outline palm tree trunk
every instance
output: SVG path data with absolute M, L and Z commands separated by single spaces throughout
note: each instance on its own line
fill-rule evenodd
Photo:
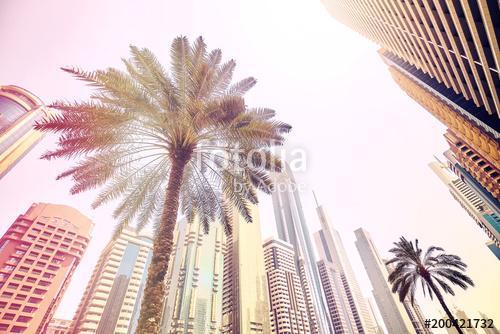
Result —
M 164 280 L 167 272 L 169 261 L 173 246 L 173 232 L 176 224 L 179 205 L 179 196 L 185 167 L 190 158 L 190 154 L 181 154 L 172 159 L 171 171 L 170 172 L 161 222 L 156 233 L 153 245 L 153 254 L 151 263 L 149 267 L 147 281 L 145 288 L 136 334 L 156 334 L 160 333 L 161 318 L 165 296 L 165 287 Z
M 464 333 L 458 324 L 457 321 L 447 306 L 441 293 L 435 285 L 431 278 L 426 279 L 427 283 L 428 282 L 434 293 L 438 299 L 441 305 L 448 317 L 452 322 L 453 326 L 455 327 L 459 334 L 464 334 Z

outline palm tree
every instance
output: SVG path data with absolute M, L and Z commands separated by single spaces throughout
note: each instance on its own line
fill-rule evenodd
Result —
M 155 232 L 152 261 L 149 268 L 137 333 L 159 333 L 160 321 L 165 292 L 164 281 L 172 249 L 173 235 L 179 209 L 189 220 L 199 219 L 207 231 L 210 222 L 218 220 L 230 234 L 233 209 L 251 223 L 250 205 L 258 203 L 256 188 L 270 194 L 273 188 L 268 172 L 281 170 L 281 162 L 272 152 L 272 146 L 284 144 L 284 133 L 290 132 L 291 126 L 274 119 L 275 111 L 265 108 L 247 108 L 243 95 L 257 83 L 251 76 L 231 85 L 235 64 L 233 60 L 221 64 L 221 50 L 208 51 L 201 36 L 191 45 L 186 37 L 177 37 L 171 45 L 171 71 L 167 72 L 150 50 L 130 46 L 131 58 L 123 61 L 126 71 L 111 68 L 89 72 L 74 68 L 62 69 L 95 88 L 95 92 L 87 102 L 55 102 L 52 106 L 60 113 L 36 124 L 37 129 L 60 134 L 57 148 L 44 154 L 41 158 L 80 158 L 76 165 L 58 176 L 58 178 L 71 177 L 75 183 L 69 192 L 76 194 L 93 188 L 102 188 L 92 206 L 97 207 L 108 202 L 118 200 L 118 205 L 112 215 L 117 219 L 116 234 L 134 221 L 139 231 L 151 221 Z
M 450 311 L 445 302 L 439 287 L 446 293 L 456 295 L 448 282 L 467 290 L 468 285 L 474 286 L 473 281 L 463 273 L 467 265 L 463 262 L 459 256 L 444 253 L 444 248 L 433 246 L 429 247 L 423 256 L 418 244 L 418 239 L 415 240 L 415 244 L 402 236 L 399 241 L 394 243 L 396 247 L 389 250 L 394 254 L 394 258 L 385 263 L 388 265 L 395 263 L 395 267 L 388 277 L 389 283 L 392 283 L 392 293 L 398 292 L 400 301 L 403 302 L 408 295 L 413 305 L 418 281 L 421 281 L 422 289 L 425 297 L 427 291 L 432 300 L 434 293 L 447 315 L 459 333 L 463 334 L 463 332 Z M 434 252 L 441 252 L 437 254 Z

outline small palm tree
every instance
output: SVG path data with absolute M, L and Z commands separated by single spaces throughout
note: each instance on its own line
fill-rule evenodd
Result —
M 394 254 L 394 258 L 386 262 L 386 266 L 395 263 L 395 267 L 387 278 L 392 285 L 392 293 L 399 293 L 399 299 L 402 303 L 408 295 L 413 305 L 418 281 L 421 281 L 423 292 L 425 297 L 427 291 L 432 300 L 434 293 L 447 315 L 459 333 L 463 333 L 445 302 L 439 287 L 446 293 L 456 295 L 448 282 L 467 290 L 468 285 L 474 286 L 473 281 L 463 273 L 467 265 L 463 262 L 459 256 L 443 253 L 444 249 L 440 247 L 432 246 L 428 248 L 424 255 L 418 245 L 418 239 L 416 239 L 414 244 L 403 237 L 401 237 L 399 241 L 394 243 L 396 247 L 389 250 Z M 441 252 L 436 255 L 435 252 Z
M 51 106 L 61 113 L 38 123 L 35 128 L 60 134 L 58 148 L 43 155 L 45 159 L 82 157 L 76 165 L 57 177 L 72 177 L 74 184 L 70 191 L 74 194 L 98 187 L 103 187 L 92 206 L 97 207 L 110 201 L 119 200 L 113 215 L 117 220 L 116 234 L 133 221 L 139 230 L 151 222 L 155 231 L 152 261 L 149 268 L 137 333 L 146 334 L 159 333 L 165 291 L 164 281 L 172 249 L 173 235 L 179 209 L 191 222 L 196 216 L 208 231 L 209 223 L 218 219 L 230 234 L 233 211 L 252 222 L 249 205 L 258 203 L 256 188 L 270 194 L 273 187 L 268 172 L 281 170 L 281 162 L 271 151 L 271 146 L 284 144 L 284 134 L 292 128 L 287 124 L 274 120 L 275 111 L 265 108 L 248 108 L 243 96 L 257 81 L 250 77 L 231 85 L 235 62 L 231 60 L 222 64 L 220 49 L 208 52 L 201 36 L 191 46 L 186 37 L 177 37 L 171 45 L 171 70 L 169 75 L 150 50 L 131 46 L 131 59 L 123 61 L 127 72 L 112 68 L 90 72 L 72 68 L 62 69 L 97 89 L 88 102 L 56 102 Z

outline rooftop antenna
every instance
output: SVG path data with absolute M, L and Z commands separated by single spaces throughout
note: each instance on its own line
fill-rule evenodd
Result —
M 315 193 L 316 192 L 312 191 L 313 193 L 314 198 L 317 206 L 318 208 L 320 206 Z

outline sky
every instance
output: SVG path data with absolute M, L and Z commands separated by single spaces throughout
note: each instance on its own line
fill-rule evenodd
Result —
M 449 304 L 463 308 L 472 319 L 481 311 L 500 322 L 500 308 L 495 297 L 500 295 L 498 261 L 485 246 L 486 236 L 455 200 L 426 164 L 447 148 L 443 135 L 446 128 L 409 97 L 393 82 L 385 65 L 377 54 L 377 46 L 331 18 L 319 0 L 231 0 L 209 1 L 197 0 L 171 1 L 149 0 L 29 1 L 5 0 L 0 3 L 0 84 L 14 84 L 30 90 L 48 104 L 56 100 L 82 100 L 88 97 L 89 89 L 60 70 L 60 66 L 77 66 L 87 70 L 115 67 L 122 68 L 121 58 L 128 57 L 129 44 L 150 48 L 165 65 L 169 64 L 170 43 L 175 36 L 186 35 L 192 40 L 201 34 L 210 48 L 222 48 L 224 59 L 234 58 L 237 63 L 235 79 L 255 76 L 259 82 L 247 96 L 249 106 L 265 106 L 277 110 L 278 118 L 294 126 L 284 150 L 300 149 L 307 153 L 305 170 L 296 174 L 297 181 L 303 185 L 302 200 L 311 233 L 319 229 L 312 189 L 329 213 L 336 229 L 340 232 L 365 296 L 371 296 L 371 288 L 354 243 L 354 230 L 361 227 L 369 231 L 381 255 L 389 256 L 387 251 L 400 236 L 419 239 L 422 245 L 438 245 L 463 258 L 477 287 L 446 297 Z M 111 205 L 94 210 L 89 207 L 96 192 L 69 196 L 70 181 L 55 181 L 55 176 L 72 163 L 67 161 L 41 161 L 38 156 L 54 146 L 55 136 L 48 136 L 0 181 L 0 234 L 19 216 L 35 201 L 72 205 L 95 222 L 93 238 L 57 312 L 57 317 L 72 318 L 100 252 L 108 241 L 113 225 Z M 270 199 L 261 195 L 261 219 L 263 239 L 276 233 Z M 438 304 L 419 299 L 427 318 L 440 317 Z

